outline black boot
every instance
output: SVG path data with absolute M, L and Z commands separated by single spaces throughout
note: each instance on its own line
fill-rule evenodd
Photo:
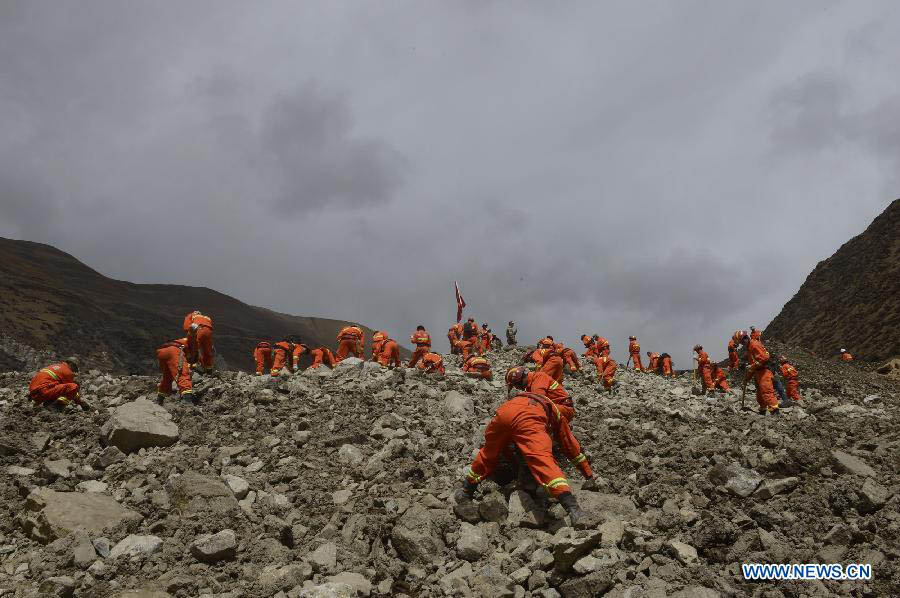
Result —
M 477 485 L 468 480 L 464 480 L 463 485 L 454 492 L 454 499 L 458 505 L 459 504 L 472 500 L 476 489 Z
M 558 498 L 559 502 L 570 516 L 571 523 L 573 527 L 577 524 L 578 520 L 584 516 L 584 512 L 580 508 L 574 495 L 569 492 L 561 494 Z

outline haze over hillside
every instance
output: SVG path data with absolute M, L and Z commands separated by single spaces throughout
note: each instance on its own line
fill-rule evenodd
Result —
M 229 369 L 249 370 L 252 366 L 252 349 L 260 339 L 278 339 L 287 334 L 299 335 L 306 344 L 334 347 L 336 334 L 347 322 L 331 319 L 293 316 L 246 304 L 232 297 L 208 288 L 160 284 L 136 284 L 107 278 L 66 253 L 45 244 L 0 238 L 0 330 L 3 334 L 29 346 L 62 354 L 74 353 L 88 359 L 90 365 L 115 371 L 144 372 L 156 369 L 155 348 L 164 342 L 179 336 L 185 314 L 197 308 L 214 318 L 216 351 Z M 365 327 L 368 339 L 372 331 Z

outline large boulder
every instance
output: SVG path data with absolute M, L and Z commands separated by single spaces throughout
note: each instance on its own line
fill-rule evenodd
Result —
M 125 556 L 129 557 L 136 556 L 147 556 L 156 552 L 161 549 L 163 542 L 161 538 L 151 535 L 134 535 L 133 534 L 124 538 L 113 547 L 109 554 L 109 558 L 114 559 L 121 556 Z
M 101 428 L 102 437 L 107 444 L 116 447 L 125 453 L 135 452 L 140 449 L 159 446 L 164 447 L 174 444 L 179 439 L 179 429 L 166 409 L 146 399 L 139 399 L 117 407 L 110 418 Z
M 841 451 L 836 450 L 831 453 L 833 467 L 836 471 L 847 474 L 874 477 L 876 476 L 876 472 L 866 463 L 862 459 Z
M 39 488 L 32 491 L 27 497 L 24 509 L 18 519 L 26 534 L 41 543 L 46 543 L 65 536 L 78 528 L 82 528 L 88 532 L 97 534 L 128 521 L 138 521 L 142 518 L 140 514 L 126 508 L 109 496 L 100 494 L 72 492 L 59 492 L 44 488 Z
M 726 465 L 718 465 L 712 468 L 708 475 L 711 482 L 717 485 L 722 486 L 733 494 L 745 498 L 751 495 L 759 487 L 763 480 L 762 476 L 752 470 L 741 467 L 738 463 L 733 463 Z
M 440 556 L 446 548 L 440 533 L 427 509 L 419 504 L 415 504 L 406 511 L 392 530 L 391 537 L 392 544 L 404 561 L 414 563 L 428 563 Z
M 180 476 L 170 479 L 167 485 L 167 489 L 172 505 L 186 515 L 207 511 L 223 514 L 240 507 L 232 491 L 219 480 L 193 471 L 188 471 Z
M 214 534 L 202 536 L 198 538 L 191 544 L 190 549 L 192 555 L 199 560 L 208 563 L 213 563 L 225 560 L 234 560 L 237 546 L 236 534 L 233 530 L 227 529 Z
M 443 400 L 443 407 L 445 412 L 451 417 L 458 416 L 474 415 L 474 404 L 472 398 L 463 395 L 454 389 L 445 393 Z

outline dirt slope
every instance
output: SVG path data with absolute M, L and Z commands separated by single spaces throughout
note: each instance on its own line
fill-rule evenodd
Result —
M 88 358 L 93 366 L 120 372 L 145 373 L 156 369 L 153 357 L 156 346 L 179 335 L 185 314 L 197 308 L 214 319 L 216 350 L 228 368 L 246 370 L 252 367 L 252 349 L 260 339 L 277 339 L 288 334 L 298 335 L 310 345 L 322 344 L 334 348 L 336 334 L 346 322 L 329 319 L 293 316 L 249 305 L 229 296 L 207 288 L 172 285 L 135 284 L 107 278 L 66 253 L 44 244 L 0 238 L 0 333 L 25 344 L 62 355 L 72 353 Z
M 900 199 L 893 202 L 864 232 L 846 243 L 831 257 L 819 263 L 794 296 L 765 330 L 765 336 L 808 348 L 821 356 L 835 356 L 840 348 L 846 348 L 859 360 L 880 361 L 900 354 Z

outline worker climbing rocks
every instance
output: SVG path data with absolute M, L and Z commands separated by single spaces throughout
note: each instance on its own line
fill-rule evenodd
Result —
M 698 344 L 694 346 L 693 350 L 698 354 L 694 359 L 697 363 L 698 378 L 700 378 L 703 392 L 710 392 L 714 389 L 714 385 L 711 372 L 712 372 L 708 354 L 704 351 L 702 346 Z
M 282 370 L 286 368 L 290 371 L 292 367 L 292 363 L 293 347 L 291 342 L 283 340 L 276 343 L 273 347 L 273 365 L 270 373 L 274 377 L 279 376 Z
M 383 366 L 393 368 L 402 366 L 399 350 L 399 346 L 397 342 L 390 338 L 386 338 L 382 346 L 381 352 L 377 361 Z
M 360 359 L 364 358 L 363 352 L 364 346 L 364 335 L 363 331 L 359 326 L 351 325 L 341 329 L 337 336 L 339 343 L 335 358 L 339 362 L 351 355 Z
M 583 356 L 589 358 L 596 356 L 595 351 L 595 338 L 584 334 L 582 334 L 580 338 L 586 350 L 582 355 Z
M 493 336 L 489 328 L 487 323 L 483 323 L 481 333 L 481 340 L 482 354 L 488 352 L 492 349 Z
M 526 367 L 518 366 L 508 370 L 505 377 L 508 393 L 510 389 L 515 388 L 544 396 L 552 401 L 566 420 L 571 422 L 575 415 L 575 409 L 572 399 L 561 383 L 543 371 L 529 372 Z
M 162 377 L 157 389 L 157 400 L 161 405 L 167 397 L 173 394 L 172 383 L 176 383 L 179 395 L 183 398 L 193 399 L 193 391 L 191 371 L 185 352 L 188 342 L 188 337 L 167 342 L 157 349 L 156 355 Z
M 336 362 L 336 358 L 330 349 L 325 347 L 318 347 L 310 351 L 310 355 L 313 361 L 309 368 L 310 369 L 317 369 L 323 364 L 332 369 L 334 369 Z
M 563 452 L 579 469 L 587 480 L 594 478 L 592 468 L 567 422 L 558 409 L 547 397 L 534 393 L 523 392 L 501 405 L 485 430 L 485 441 L 468 471 L 462 485 L 454 494 L 457 504 L 472 500 L 478 484 L 493 473 L 498 459 L 512 442 L 519 449 L 528 468 L 533 476 L 546 490 L 551 497 L 556 498 L 569 515 L 573 527 L 583 515 L 566 477 L 553 456 L 553 441 L 557 440 Z
M 629 352 L 633 367 L 637 371 L 643 371 L 640 352 L 640 345 L 635 336 L 629 336 Z
M 599 357 L 610 356 L 610 346 L 608 340 L 603 337 L 597 336 L 595 342 L 595 355 Z
M 743 335 L 743 331 L 736 331 L 732 338 L 729 341 L 727 347 L 729 363 L 728 365 L 729 371 L 733 371 L 739 368 L 739 358 L 737 350 L 738 344 L 740 343 L 740 339 Z
M 657 372 L 659 367 L 659 354 L 647 351 L 648 361 L 647 371 L 652 372 Z
M 753 340 L 750 336 L 746 335 L 741 339 L 741 344 L 747 347 L 748 366 L 745 376 L 745 381 L 753 377 L 756 385 L 756 396 L 760 409 L 760 414 L 770 413 L 777 414 L 779 409 L 773 384 L 773 375 L 769 367 L 770 354 L 760 340 Z
M 298 372 L 299 370 L 300 360 L 303 355 L 309 353 L 309 348 L 306 344 L 299 342 L 295 342 L 292 346 L 292 367 L 293 371 Z
M 853 357 L 847 350 L 843 348 L 841 349 L 840 350 L 840 359 L 843 361 L 853 361 Z
M 459 322 L 450 327 L 448 331 L 448 340 L 450 344 L 451 354 L 459 354 L 460 350 L 459 343 L 462 339 L 463 326 Z
M 388 337 L 387 333 L 383 331 L 377 331 L 373 333 L 372 342 L 372 350 L 371 361 L 377 362 L 378 357 L 380 354 L 383 343 Z
M 724 392 L 728 392 L 730 388 L 725 371 L 720 366 L 718 363 L 713 362 L 711 365 L 711 377 L 713 385 L 713 389 Z
M 517 342 L 516 338 L 518 330 L 513 321 L 509 321 L 506 331 L 507 344 L 510 346 L 516 346 Z
M 563 346 L 560 344 L 554 344 L 548 349 L 543 349 L 542 361 L 539 370 L 547 374 L 553 379 L 562 383 L 564 371 L 564 361 L 562 356 Z
M 799 393 L 799 372 L 789 361 L 786 356 L 782 355 L 779 359 L 780 365 L 780 373 L 786 383 L 786 390 L 788 399 L 795 401 L 801 401 L 802 399 Z
M 213 326 L 211 317 L 203 314 L 199 311 L 193 311 L 186 316 L 183 323 L 183 330 L 188 336 L 189 344 L 186 348 L 186 356 L 191 357 L 195 350 L 192 344 L 191 332 L 192 326 L 196 326 L 196 352 L 200 366 L 204 372 L 212 372 L 214 365 Z
M 565 365 L 571 374 L 579 374 L 582 370 L 582 366 L 575 351 L 568 347 L 563 346 L 560 353 Z
M 619 384 L 615 377 L 617 364 L 610 356 L 602 356 L 598 357 L 594 356 L 592 360 L 597 369 L 598 378 L 602 381 L 603 386 L 605 390 L 612 394 Z
M 465 362 L 463 365 L 462 370 L 465 375 L 470 377 L 481 378 L 491 381 L 493 380 L 490 361 L 485 357 L 478 355 L 471 355 Z
M 428 352 L 418 363 L 417 368 L 427 374 L 437 373 L 444 374 L 445 370 L 444 363 L 441 355 L 433 352 Z
M 258 376 L 271 371 L 273 365 L 272 346 L 270 342 L 266 341 L 260 341 L 254 349 L 254 357 L 256 368 L 256 375 Z
M 73 403 L 78 405 L 84 410 L 89 410 L 91 406 L 80 397 L 80 386 L 74 379 L 79 370 L 77 358 L 69 357 L 62 361 L 48 366 L 38 371 L 31 381 L 29 388 L 29 397 L 39 406 L 47 406 L 62 409 Z
M 407 366 L 411 368 L 416 366 L 416 363 L 426 355 L 431 352 L 431 337 L 423 325 L 417 325 L 416 332 L 411 335 L 410 340 L 416 347 Z
M 664 352 L 660 355 L 659 368 L 659 372 L 661 376 L 666 377 L 674 377 L 674 371 L 670 354 Z

